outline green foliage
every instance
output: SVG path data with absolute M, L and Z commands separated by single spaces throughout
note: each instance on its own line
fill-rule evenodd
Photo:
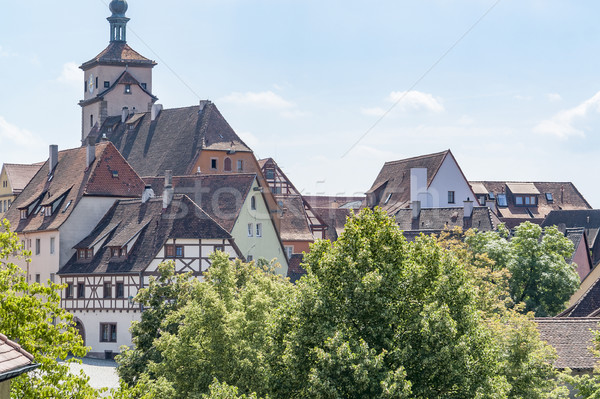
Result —
M 567 263 L 565 259 L 570 258 L 573 252 L 573 244 L 555 227 L 542 228 L 529 222 L 525 222 L 515 228 L 515 233 L 513 238 L 509 240 L 506 229 L 502 228 L 497 232 L 490 232 L 474 234 L 467 237 L 467 241 L 472 251 L 480 254 L 485 253 L 493 262 L 491 270 L 504 269 L 510 272 L 509 285 L 510 295 L 514 303 L 524 303 L 523 312 L 534 312 L 538 317 L 554 315 L 565 309 L 566 303 L 579 286 L 579 278 L 574 266 Z
M 512 258 L 506 241 L 494 240 L 491 256 L 473 250 L 476 244 L 484 247 L 487 242 L 474 234 L 470 246 L 458 239 L 421 236 L 408 243 L 393 220 L 378 210 L 365 210 L 349 219 L 344 232 L 336 243 L 316 242 L 305 257 L 306 276 L 294 285 L 274 275 L 270 269 L 228 260 L 225 254 L 215 254 L 205 283 L 176 288 L 166 299 L 161 293 L 173 276 L 171 271 L 160 284 L 153 284 L 141 294 L 147 304 L 153 303 L 158 316 L 150 322 L 138 324 L 134 334 L 144 336 L 149 347 L 137 349 L 136 361 L 151 353 L 140 368 L 132 368 L 131 387 L 123 386 L 119 397 L 149 398 L 174 397 L 237 398 L 246 395 L 279 398 L 562 398 L 565 394 L 557 386 L 553 367 L 554 352 L 540 340 L 531 315 L 522 315 L 509 298 L 509 273 L 492 259 Z
M 89 378 L 82 373 L 75 375 L 70 373 L 68 364 L 76 360 L 66 358 L 70 354 L 82 357 L 88 352 L 72 321 L 72 316 L 60 307 L 60 286 L 49 282 L 45 285 L 27 282 L 25 272 L 9 260 L 13 256 L 24 259 L 31 255 L 28 251 L 24 251 L 15 233 L 11 233 L 9 223 L 5 220 L 0 226 L 0 331 L 10 339 L 19 343 L 23 348 L 34 356 L 34 361 L 41 365 L 36 371 L 25 374 L 13 380 L 11 394 L 13 398 L 88 398 L 97 397 L 100 393 L 90 387 L 88 383 Z

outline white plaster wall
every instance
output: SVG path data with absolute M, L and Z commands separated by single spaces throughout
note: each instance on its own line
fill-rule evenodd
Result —
M 255 179 L 251 191 L 242 207 L 238 218 L 231 233 L 234 238 L 237 245 L 244 257 L 248 258 L 251 254 L 254 260 L 264 258 L 270 262 L 274 258 L 282 266 L 277 269 L 278 274 L 287 275 L 288 265 L 284 250 L 278 235 L 270 217 L 268 209 L 261 192 L 253 190 L 258 185 Z M 262 237 L 256 237 L 256 223 L 262 223 Z M 256 199 L 256 210 L 251 210 L 251 198 L 253 195 Z M 252 237 L 248 237 L 248 224 L 253 223 L 253 233 Z
M 116 201 L 116 197 L 83 197 L 76 206 L 68 219 L 60 228 L 60 252 L 59 267 L 63 267 L 76 251 L 72 248 L 91 233 L 94 228 L 110 208 Z
M 477 199 L 470 186 L 462 174 L 456 162 L 453 157 L 449 155 L 445 159 L 430 186 L 428 191 L 432 200 L 431 207 L 463 207 L 465 200 L 469 199 L 477 204 Z M 455 191 L 455 204 L 448 203 L 448 191 Z
M 132 311 L 127 312 L 100 311 L 74 311 L 72 313 L 76 319 L 80 321 L 83 325 L 85 334 L 85 345 L 91 347 L 91 353 L 98 353 L 102 354 L 106 351 L 113 351 L 113 353 L 120 353 L 119 347 L 124 345 L 128 346 L 132 346 L 131 333 L 129 331 L 132 321 L 141 321 L 141 313 Z M 117 323 L 117 342 L 100 342 L 100 323 Z
M 36 282 L 36 274 L 40 274 L 40 282 L 45 284 L 50 278 L 52 274 L 56 274 L 59 269 L 59 241 L 60 235 L 58 231 L 50 231 L 46 232 L 22 233 L 18 234 L 19 239 L 25 241 L 25 250 L 31 251 L 31 261 L 28 265 L 24 259 L 11 259 L 28 274 L 29 282 Z M 53 236 L 55 239 L 55 254 L 50 254 L 50 241 Z M 40 239 L 40 254 L 36 256 L 36 239 Z M 59 278 L 55 276 L 54 282 L 59 283 Z
M 84 100 L 87 100 L 106 90 L 104 87 L 104 81 L 109 81 L 112 86 L 121 74 L 125 71 L 125 67 L 121 66 L 111 66 L 99 65 L 92 68 L 84 73 L 84 80 L 87 84 L 92 73 L 94 77 L 98 77 L 98 89 L 95 88 L 92 95 L 87 89 L 84 94 Z M 146 83 L 148 92 L 152 92 L 152 68 L 147 68 L 133 67 L 129 66 L 127 70 L 131 75 L 141 83 Z
M 148 105 L 151 101 L 150 96 L 143 91 L 138 85 L 131 85 L 131 94 L 125 94 L 124 91 L 125 85 L 120 85 L 104 96 L 107 103 L 108 116 L 118 116 L 122 114 L 123 107 L 127 107 L 130 113 L 133 112 L 134 108 L 136 113 L 147 112 L 150 110 Z

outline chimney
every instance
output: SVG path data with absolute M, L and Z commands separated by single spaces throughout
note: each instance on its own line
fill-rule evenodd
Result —
M 464 218 L 471 218 L 473 213 L 474 203 L 474 202 L 469 199 L 468 197 L 466 201 L 464 201 Z
M 463 224 L 463 228 L 466 230 L 471 228 L 472 226 L 472 219 L 474 204 L 475 203 L 469 199 L 471 198 L 467 198 L 467 199 L 468 200 L 464 201 Z
M 172 187 L 172 170 L 165 170 L 165 179 L 164 186 L 171 185 Z
M 495 214 L 497 214 L 497 203 L 496 199 L 487 199 L 486 202 L 486 206 L 491 209 L 491 211 Z
M 49 148 L 49 174 L 53 174 L 52 173 L 58 162 L 58 145 L 50 145 Z
M 411 230 L 419 230 L 421 207 L 421 202 L 419 201 L 413 201 L 412 204 L 412 215 Z
M 142 203 L 145 203 L 150 199 L 155 197 L 155 194 L 152 188 L 151 189 L 151 185 L 147 185 L 146 184 L 145 189 L 142 195 Z
M 167 185 L 165 185 L 163 193 L 163 210 L 169 207 L 173 199 L 174 194 L 174 190 L 171 184 Z
M 153 104 L 151 110 L 151 121 L 154 121 L 158 116 L 162 110 L 163 109 L 163 105 L 161 104 Z
M 210 101 L 208 100 L 201 100 L 199 103 L 199 111 L 203 111 L 206 106 L 206 105 L 210 104 Z
M 124 107 L 122 108 L 121 123 L 123 123 L 127 120 L 129 113 L 128 107 Z
M 95 159 L 95 145 L 94 141 L 92 137 L 88 137 L 87 139 L 86 152 L 86 169 L 89 168 L 94 161 Z
M 420 195 L 427 193 L 427 168 L 411 168 L 410 173 L 410 199 L 413 204 L 416 201 L 420 201 Z M 429 205 L 425 204 L 425 208 Z

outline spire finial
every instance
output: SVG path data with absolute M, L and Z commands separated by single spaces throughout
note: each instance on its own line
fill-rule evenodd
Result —
M 109 8 L 112 13 L 111 17 L 107 18 L 110 23 L 110 42 L 126 42 L 126 25 L 129 20 L 125 15 L 128 8 L 127 0 L 112 0 L 109 6 Z

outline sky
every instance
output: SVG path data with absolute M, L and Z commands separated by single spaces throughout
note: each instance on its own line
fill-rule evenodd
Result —
M 190 106 L 209 98 L 259 158 L 273 157 L 299 190 L 306 194 L 357 195 L 369 190 L 384 162 L 451 149 L 468 180 L 535 181 L 572 181 L 594 208 L 600 208 L 600 23 L 600 2 L 593 0 L 375 0 L 371 1 L 343 0 L 129 0 L 128 45 L 158 63 L 153 73 L 153 91 L 165 108 Z M 93 58 L 109 44 L 108 0 L 7 1 L 0 13 L 0 163 L 32 163 L 46 160 L 50 143 L 65 149 L 80 146 L 81 110 L 77 102 L 83 98 L 83 73 L 77 66 Z

